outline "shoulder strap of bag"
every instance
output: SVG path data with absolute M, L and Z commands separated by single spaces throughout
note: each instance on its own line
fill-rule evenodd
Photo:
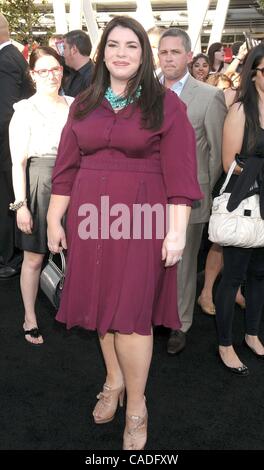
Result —
M 230 167 L 228 172 L 224 183 L 219 192 L 220 196 L 224 192 L 230 180 L 234 170 L 237 164 L 236 160 L 235 159 Z

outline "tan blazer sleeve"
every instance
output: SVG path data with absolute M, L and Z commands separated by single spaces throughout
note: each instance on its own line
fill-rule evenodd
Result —
M 220 176 L 222 172 L 222 141 L 223 127 L 225 118 L 227 111 L 225 103 L 224 93 L 220 90 L 216 89 L 216 93 L 213 95 L 208 104 L 205 116 L 204 125 L 208 144 L 209 152 L 209 182 L 211 190 L 212 190 L 216 182 Z

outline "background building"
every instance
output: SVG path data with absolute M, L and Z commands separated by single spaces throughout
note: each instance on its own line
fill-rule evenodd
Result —
M 185 29 L 190 33 L 191 8 L 194 12 L 194 37 L 199 30 L 199 41 L 196 48 L 206 49 L 209 42 L 220 40 L 227 46 L 236 41 L 244 41 L 243 31 L 249 33 L 255 38 L 264 38 L 264 9 L 260 9 L 260 2 L 251 0 L 141 0 L 74 0 L 68 1 L 60 0 L 46 1 L 44 6 L 42 0 L 34 0 L 42 14 L 38 27 L 33 30 L 34 35 L 44 35 L 48 32 L 67 32 L 64 30 L 79 28 L 88 30 L 94 42 L 99 30 L 114 16 L 121 14 L 128 14 L 142 21 L 145 27 L 155 24 L 168 27 L 175 26 Z M 217 37 L 210 39 L 213 26 L 222 21 L 219 27 L 222 33 L 217 32 Z M 224 10 L 219 10 L 222 3 Z M 201 22 L 201 27 L 197 22 Z

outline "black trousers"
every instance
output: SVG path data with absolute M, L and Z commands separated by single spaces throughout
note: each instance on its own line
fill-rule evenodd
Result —
M 234 314 L 236 293 L 242 282 L 245 281 L 245 288 L 246 310 L 245 318 L 246 324 L 246 333 L 250 335 L 258 335 L 264 301 L 264 248 L 249 248 L 249 249 L 234 247 L 223 247 L 224 265 L 221 281 L 218 286 L 216 297 L 216 317 L 219 341 L 219 345 L 226 346 L 232 345 L 232 327 Z
M 22 259 L 22 255 L 20 251 L 15 248 L 15 213 L 9 210 L 9 203 L 14 201 L 14 195 L 12 183 L 12 174 L 11 169 L 6 171 L 0 171 L 0 268 L 4 266 L 9 266 L 16 268 L 20 264 Z

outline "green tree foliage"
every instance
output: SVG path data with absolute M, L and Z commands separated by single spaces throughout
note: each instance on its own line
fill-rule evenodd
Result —
M 0 0 L 0 10 L 5 16 L 9 24 L 10 32 L 15 33 L 15 37 L 17 40 L 21 40 L 25 38 L 31 37 L 33 28 L 39 26 L 39 19 L 41 15 L 39 10 L 33 0 Z M 42 4 L 46 4 L 46 0 L 42 0 Z
M 264 0 L 258 0 L 257 5 L 258 3 L 259 7 L 256 6 L 256 9 L 259 13 L 264 14 Z

